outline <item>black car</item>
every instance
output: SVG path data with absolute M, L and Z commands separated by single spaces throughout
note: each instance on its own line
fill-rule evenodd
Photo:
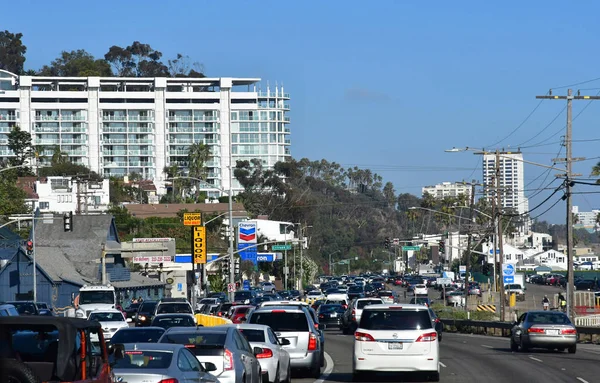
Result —
M 53 316 L 52 311 L 47 308 L 41 308 L 39 303 L 37 303 L 30 301 L 10 301 L 4 303 L 8 304 L 13 305 L 21 316 L 27 315 L 42 316 Z
M 195 327 L 196 323 L 193 316 L 190 314 L 159 314 L 154 317 L 151 326 L 156 327 L 160 327 L 166 330 L 171 327 Z
M 249 304 L 252 300 L 256 298 L 256 294 L 251 290 L 243 290 L 239 291 L 234 292 L 234 302 L 245 304 Z
M 151 322 L 152 322 L 158 301 L 143 301 L 140 306 L 138 310 L 135 322 L 136 327 L 150 326 Z
M 132 320 L 134 319 L 141 304 L 142 303 L 132 303 L 123 311 L 125 311 L 126 317 L 127 319 L 131 318 Z
M 295 300 L 299 300 L 301 296 L 301 294 L 299 290 L 291 290 L 289 291 L 290 295 L 289 299 Z
M 324 330 L 328 328 L 334 327 L 339 329 L 341 326 L 341 320 L 345 310 L 342 305 L 336 304 L 324 304 L 320 305 L 317 312 L 319 320 L 319 327 Z
M 145 327 L 141 328 L 137 327 L 130 328 L 124 328 L 120 329 L 115 333 L 111 339 L 111 344 L 138 343 L 156 343 L 165 331 L 165 329 L 160 327 Z

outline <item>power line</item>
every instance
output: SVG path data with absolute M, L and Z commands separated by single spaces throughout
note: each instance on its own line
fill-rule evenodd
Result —
M 485 147 L 494 147 L 500 143 L 504 141 L 510 137 L 520 129 L 529 119 L 537 110 L 541 105 L 545 99 L 541 99 L 539 102 L 530 113 L 526 116 L 524 120 L 522 120 L 520 124 L 504 138 L 494 143 L 494 144 L 488 145 Z
M 560 202 L 562 201 L 562 198 L 559 199 L 547 209 L 543 212 L 534 217 L 530 218 L 533 220 L 534 220 L 545 214 L 553 208 Z
M 592 82 L 600 80 L 600 77 L 592 79 L 588 80 L 587 80 L 573 84 L 562 86 L 556 87 L 552 87 L 551 90 L 553 90 L 567 88 L 576 86 L 581 85 Z
M 521 147 L 525 144 L 533 140 L 540 135 L 546 131 L 562 114 L 566 109 L 567 107 L 565 106 L 546 126 L 539 132 L 535 135 L 527 140 L 517 145 L 517 147 Z

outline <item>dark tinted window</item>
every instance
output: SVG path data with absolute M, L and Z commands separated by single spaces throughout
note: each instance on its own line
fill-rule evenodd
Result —
M 194 320 L 190 317 L 186 316 L 180 317 L 162 317 L 164 318 L 156 317 L 152 322 L 152 326 L 156 326 L 161 327 L 166 329 L 172 327 L 184 327 L 195 326 Z
M 394 294 L 390 291 L 380 291 L 378 294 L 379 297 L 392 297 L 393 295 Z
M 319 313 L 325 313 L 342 312 L 344 311 L 343 307 L 340 305 L 324 304 L 326 305 L 321 305 L 319 308 Z
M 565 314 L 558 312 L 549 312 L 545 313 L 532 313 L 528 314 L 527 321 L 532 323 L 541 324 L 571 324 L 570 320 Z
M 309 331 L 307 318 L 304 312 L 296 313 L 298 312 L 278 312 L 278 309 L 271 312 L 253 313 L 250 319 L 249 323 L 266 325 L 271 327 L 275 332 L 288 331 Z
M 191 345 L 202 346 L 221 346 L 221 347 L 225 344 L 226 336 L 226 332 L 216 332 L 204 333 L 194 332 L 192 333 L 177 333 L 167 334 L 161 338 L 160 343 L 167 343 Z
M 348 290 L 349 293 L 359 293 L 363 291 L 363 288 L 360 286 L 350 286 Z
M 376 310 L 365 309 L 362 315 L 359 327 L 368 330 L 405 330 L 428 329 L 432 327 L 431 319 L 427 310 L 404 310 L 400 309 Z
M 166 303 L 162 304 L 158 307 L 157 314 L 170 313 L 192 313 L 190 305 L 186 303 Z
M 234 300 L 238 301 L 239 300 L 244 300 L 251 299 L 252 297 L 252 293 L 249 291 L 239 291 L 234 294 Z
M 265 334 L 263 330 L 241 329 L 239 330 L 242 334 L 248 341 L 249 342 L 265 342 Z
M 157 302 L 143 302 L 139 309 L 140 314 L 141 313 L 146 313 L 153 312 L 156 308 Z
M 110 341 L 114 344 L 121 343 L 153 343 L 157 342 L 159 338 L 163 335 L 164 331 L 163 329 L 133 330 L 124 329 L 116 332 Z
M 116 359 L 114 362 L 113 368 L 118 369 L 165 369 L 170 366 L 173 355 L 171 352 L 159 351 L 142 351 L 137 350 L 133 351 L 125 351 L 125 357 L 122 359 Z
M 15 307 L 20 315 L 32 315 L 36 314 L 37 311 L 33 303 L 25 302 L 8 302 L 11 304 Z
M 359 309 L 363 309 L 365 306 L 370 305 L 376 304 L 380 304 L 384 303 L 380 300 L 379 299 L 375 300 L 362 300 L 357 302 L 357 308 Z

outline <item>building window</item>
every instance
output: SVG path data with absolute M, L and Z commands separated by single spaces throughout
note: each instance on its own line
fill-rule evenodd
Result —
M 49 209 L 49 202 L 40 202 L 39 204 L 39 208 L 43 210 L 45 209 Z

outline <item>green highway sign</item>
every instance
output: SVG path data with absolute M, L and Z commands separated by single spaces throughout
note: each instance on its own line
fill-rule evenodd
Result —
M 280 251 L 291 250 L 292 246 L 289 244 L 287 245 L 273 245 L 272 248 L 273 251 Z
M 402 246 L 402 251 L 419 251 L 420 249 L 420 247 L 418 246 Z

